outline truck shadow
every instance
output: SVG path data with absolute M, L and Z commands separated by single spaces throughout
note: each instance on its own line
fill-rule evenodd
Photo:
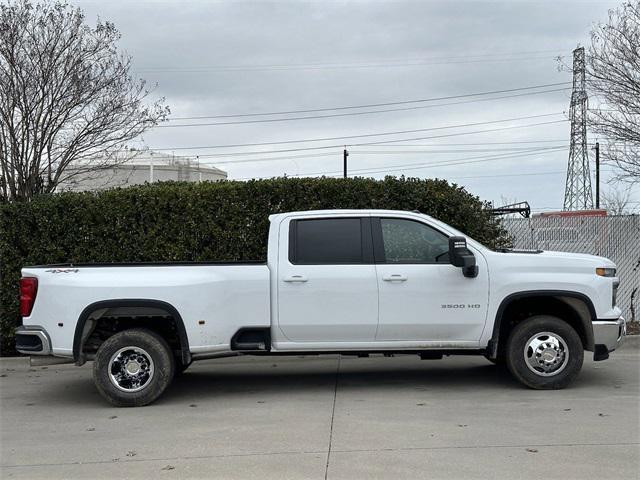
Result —
M 402 362 L 398 364 L 357 360 L 344 361 L 336 378 L 337 363 L 334 357 L 333 361 L 324 359 L 298 362 L 294 361 L 261 360 L 252 363 L 246 362 L 233 363 L 209 361 L 194 365 L 182 375 L 177 376 L 170 387 L 154 404 L 168 406 L 174 404 L 183 406 L 191 403 L 242 400 L 248 396 L 264 398 L 269 397 L 271 401 L 294 395 L 302 399 L 326 393 L 337 387 L 339 393 L 360 393 L 372 395 L 396 392 L 409 394 L 418 391 L 444 395 L 477 395 L 481 392 L 509 392 L 517 396 L 519 391 L 529 396 L 533 392 L 521 386 L 504 367 L 487 364 L 471 365 L 467 362 Z M 89 369 L 84 373 L 47 386 L 48 404 L 73 404 L 82 409 L 108 406 L 93 386 Z M 577 390 L 593 388 L 611 388 L 612 384 L 604 371 L 585 368 L 568 390 Z
M 336 383 L 336 369 L 307 372 L 301 371 L 290 372 L 276 371 L 278 367 L 274 367 L 272 371 L 265 371 L 252 373 L 225 371 L 212 367 L 209 371 L 201 369 L 194 371 L 188 371 L 176 379 L 160 401 L 164 402 L 231 397 L 246 394 L 256 394 L 277 396 L 296 394 L 300 395 L 326 392 L 328 388 L 333 389 Z M 396 370 L 386 368 L 351 371 L 341 371 L 337 377 L 338 389 L 342 392 L 349 391 L 367 390 L 372 393 L 384 391 L 410 390 L 460 392 L 472 392 L 482 388 L 522 389 L 503 367 L 489 365 L 463 368 L 423 367 L 400 368 Z

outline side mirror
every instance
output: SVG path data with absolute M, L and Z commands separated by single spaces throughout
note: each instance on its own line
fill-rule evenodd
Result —
M 474 278 L 478 276 L 478 267 L 476 264 L 475 256 L 473 254 L 467 247 L 466 239 L 463 237 L 454 236 L 449 238 L 449 257 L 451 262 L 454 266 L 462 268 L 462 272 L 465 277 Z

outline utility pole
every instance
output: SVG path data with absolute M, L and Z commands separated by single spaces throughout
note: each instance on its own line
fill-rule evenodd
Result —
M 583 46 L 573 50 L 573 87 L 570 105 L 570 120 L 571 124 L 570 149 L 568 163 L 564 202 L 564 210 L 582 210 L 593 209 L 593 199 L 587 147 L 587 131 L 586 127 L 587 109 L 587 96 L 585 84 L 585 52 Z
M 596 209 L 600 209 L 600 153 L 599 142 L 596 142 L 595 147 L 595 159 L 596 173 L 595 171 L 596 179 Z
M 349 155 L 345 145 L 345 147 L 343 151 L 343 177 L 346 178 L 347 178 L 347 158 Z

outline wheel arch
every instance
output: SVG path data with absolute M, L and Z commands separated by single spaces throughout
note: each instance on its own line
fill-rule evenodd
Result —
M 177 309 L 169 303 L 164 301 L 152 299 L 111 299 L 94 302 L 84 308 L 79 317 L 75 329 L 73 345 L 73 358 L 77 365 L 82 365 L 86 360 L 83 354 L 84 343 L 89 337 L 93 331 L 93 327 L 86 324 L 93 314 L 102 310 L 106 311 L 119 308 L 146 309 L 160 311 L 169 315 L 174 321 L 180 346 L 182 361 L 186 364 L 191 361 L 191 356 L 187 334 L 183 319 Z
M 503 346 L 505 333 L 509 327 L 507 317 L 509 310 L 525 304 L 530 301 L 535 301 L 538 305 L 539 313 L 554 314 L 547 309 L 559 303 L 565 306 L 564 312 L 572 311 L 571 319 L 566 319 L 578 332 L 586 350 L 593 351 L 594 347 L 594 339 L 592 322 L 597 320 L 595 308 L 590 298 L 581 292 L 558 290 L 536 290 L 534 291 L 525 291 L 512 293 L 503 299 L 496 313 L 492 335 L 488 345 L 488 355 L 492 358 L 496 358 Z

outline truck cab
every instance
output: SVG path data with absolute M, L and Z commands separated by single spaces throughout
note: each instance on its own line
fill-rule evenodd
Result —
M 378 348 L 478 348 L 487 318 L 489 295 L 489 273 L 482 247 L 474 241 L 460 236 L 456 232 L 421 215 L 404 212 L 323 212 L 304 212 L 272 216 L 270 245 L 277 245 L 277 249 L 270 250 L 272 318 L 277 319 L 271 330 L 274 348 L 285 350 L 357 349 L 373 344 Z M 464 240 L 463 248 L 468 257 L 474 260 L 475 268 L 472 275 L 467 275 L 450 260 L 450 238 Z

